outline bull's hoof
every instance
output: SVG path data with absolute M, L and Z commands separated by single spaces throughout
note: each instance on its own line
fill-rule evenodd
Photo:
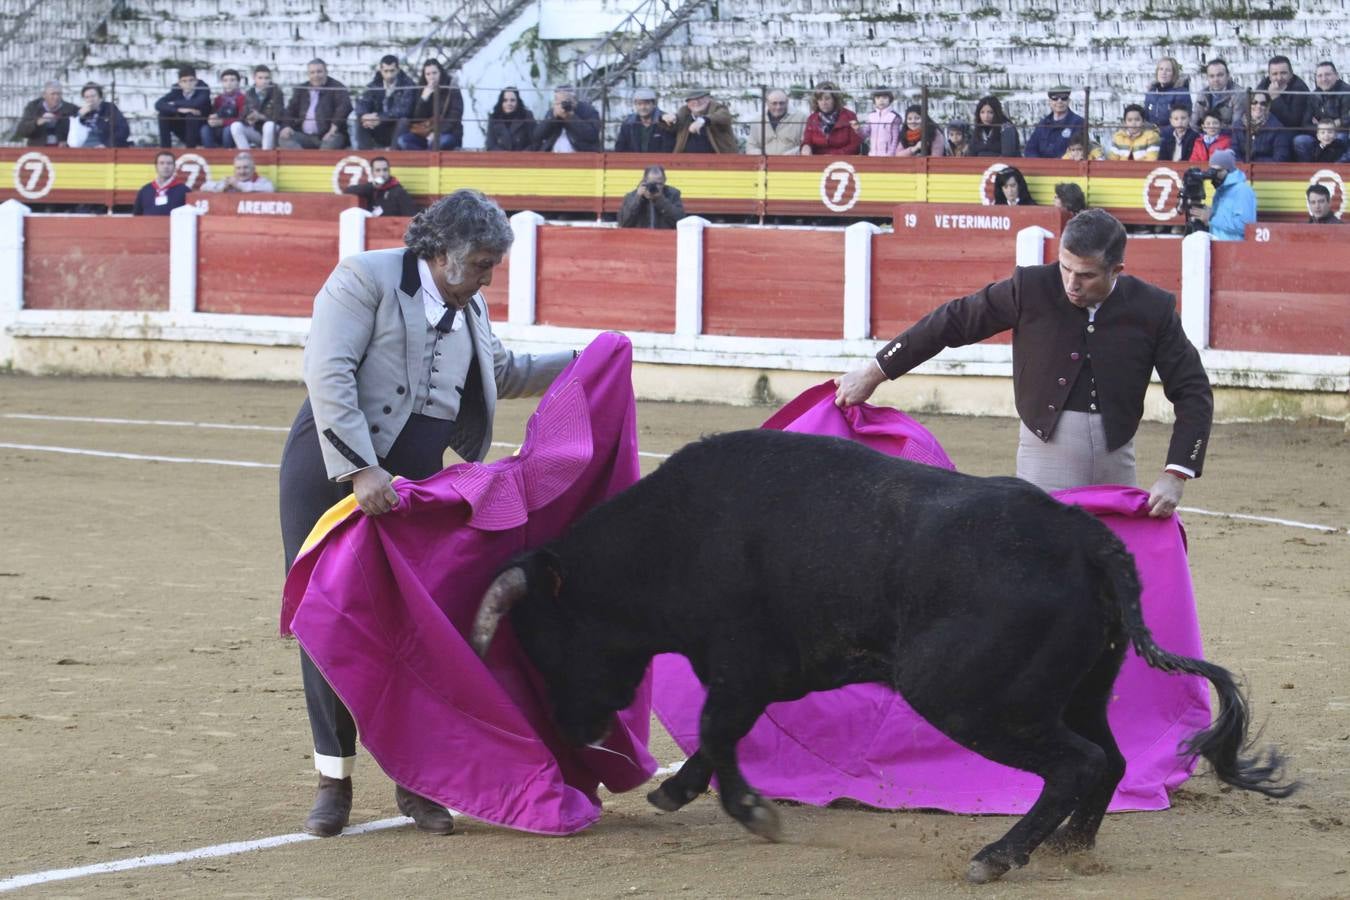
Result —
M 748 809 L 742 823 L 750 832 L 768 841 L 776 843 L 781 841 L 782 834 L 781 821 L 776 808 L 769 802 L 761 798 L 753 798 L 754 802 Z
M 999 879 L 1009 870 L 1010 866 L 990 860 L 984 860 L 976 859 L 971 862 L 966 873 L 966 878 L 968 882 L 976 884 L 986 884 Z
M 666 812 L 674 812 L 680 809 L 685 804 L 674 798 L 667 793 L 664 784 L 648 793 L 647 798 L 648 802 L 657 808 Z

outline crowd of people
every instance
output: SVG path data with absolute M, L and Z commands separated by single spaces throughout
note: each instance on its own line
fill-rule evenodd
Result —
M 1042 158 L 1207 162 L 1213 153 L 1229 148 L 1241 162 L 1350 163 L 1350 89 L 1331 60 L 1316 64 L 1312 88 L 1294 73 L 1288 56 L 1271 56 L 1266 75 L 1251 90 L 1234 81 L 1223 58 L 1207 60 L 1194 85 L 1176 58 L 1162 57 L 1140 101 L 1124 105 L 1119 125 L 1101 141 L 1094 139 L 1092 125 L 1072 108 L 1072 88 L 1061 84 L 1048 90 L 1046 115 L 1024 129 L 1010 119 L 997 96 L 984 96 L 974 104 L 972 119 L 935 123 L 924 104 L 898 105 L 896 91 L 880 86 L 853 110 L 838 84 L 822 80 L 810 90 L 805 110 L 794 109 L 789 91 L 767 90 L 760 120 L 738 125 L 729 107 L 704 88 L 684 92 L 673 110 L 663 110 L 651 88 L 635 88 L 611 149 L 616 152 Z M 254 66 L 247 89 L 238 69 L 223 69 L 216 94 L 189 65 L 179 69 L 177 83 L 155 103 L 159 146 L 308 149 L 457 150 L 464 146 L 464 97 L 451 76 L 436 59 L 423 62 L 415 79 L 392 53 L 381 58 L 370 81 L 356 93 L 330 75 L 322 58 L 308 62 L 305 82 L 285 94 L 267 65 Z M 484 125 L 485 149 L 492 151 L 597 152 L 607 149 L 602 114 L 568 85 L 555 89 L 547 110 L 537 119 L 517 87 L 503 88 Z M 80 107 L 63 99 L 61 84 L 49 81 L 41 96 L 28 103 L 14 137 L 33 146 L 127 147 L 131 134 L 126 117 L 95 82 L 83 86 Z

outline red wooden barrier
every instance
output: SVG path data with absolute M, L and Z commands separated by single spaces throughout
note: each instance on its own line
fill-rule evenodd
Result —
M 721 228 L 709 228 L 704 231 L 703 331 L 710 334 L 772 337 L 841 339 L 842 335 L 844 271 L 844 233 L 840 231 L 809 231 Z
M 167 310 L 169 306 L 169 217 L 128 218 L 43 216 L 25 217 L 24 306 L 31 309 Z
M 1129 238 L 1126 245 L 1124 273 L 1132 275 L 1173 294 L 1175 298 L 1177 311 L 1181 308 L 1182 241 L 1179 237 Z M 1057 261 L 1060 244 L 1056 238 L 1046 241 L 1045 257 L 1046 261 Z
M 366 219 L 366 248 L 372 250 L 404 247 L 404 236 L 411 217 L 380 217 Z M 508 310 L 508 279 L 509 253 L 494 270 L 492 284 L 482 290 L 488 305 L 490 318 L 495 322 L 505 321 Z
M 224 192 L 220 193 L 194 192 L 190 197 L 191 203 L 204 213 L 215 215 L 229 215 L 318 220 L 336 223 L 341 212 L 360 203 L 355 195 L 329 195 L 310 193 L 246 193 Z
M 917 203 L 898 204 L 892 214 L 895 232 L 899 234 L 918 234 L 928 238 L 944 234 L 951 236 L 974 233 L 985 234 L 1015 234 L 1025 227 L 1040 226 L 1054 234 L 1059 234 L 1068 214 L 1053 206 L 989 206 L 970 203 Z
M 335 222 L 204 216 L 198 220 L 198 310 L 204 312 L 264 315 L 307 316 L 312 312 L 314 297 L 332 270 L 338 255 L 338 230 Z
M 672 333 L 675 327 L 676 233 L 670 230 L 618 229 L 542 226 L 538 233 L 538 255 L 536 321 L 541 324 L 563 326 Z
M 1344 254 L 1319 243 L 1310 245 L 1239 242 L 1216 242 L 1212 243 L 1210 343 L 1215 349 L 1314 354 L 1345 355 L 1350 347 L 1350 304 L 1345 285 Z
M 987 284 L 1010 277 L 1014 269 L 1015 251 L 1015 233 L 953 235 L 937 232 L 927 236 L 912 234 L 882 234 L 874 237 L 872 263 L 871 335 L 879 339 L 890 339 L 948 300 L 976 292 Z M 990 339 L 989 343 L 1008 343 L 1010 338 L 1006 333 Z
M 1346 245 L 1350 238 L 1350 219 L 1343 224 L 1330 224 L 1332 225 L 1287 222 L 1260 222 L 1247 225 L 1245 232 L 1246 242 L 1267 243 L 1329 243 Z

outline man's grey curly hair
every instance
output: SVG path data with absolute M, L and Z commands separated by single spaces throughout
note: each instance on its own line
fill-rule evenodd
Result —
M 467 257 L 476 250 L 486 250 L 504 256 L 513 242 L 514 235 L 507 216 L 498 204 L 477 190 L 460 189 L 441 199 L 414 217 L 404 235 L 404 243 L 419 259 L 432 259 L 443 255 L 447 257 L 448 267 L 447 277 L 453 285 L 461 282 Z

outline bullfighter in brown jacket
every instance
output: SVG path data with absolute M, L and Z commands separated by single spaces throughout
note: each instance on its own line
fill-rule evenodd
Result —
M 1155 367 L 1176 414 L 1164 471 L 1149 492 L 1150 515 L 1167 516 L 1176 510 L 1185 480 L 1200 476 L 1212 422 L 1213 396 L 1199 354 L 1183 332 L 1173 295 L 1123 272 L 1126 236 L 1123 226 L 1103 210 L 1090 210 L 1071 219 L 1063 231 L 1058 264 L 1018 268 L 1010 278 L 938 307 L 882 349 L 875 359 L 836 379 L 840 407 L 864 402 L 881 382 L 904 374 L 946 348 L 972 344 L 1012 328 L 1014 399 L 1022 423 L 1016 474 L 1048 491 L 1086 484 L 1135 484 L 1134 437 L 1143 413 L 1145 393 Z

